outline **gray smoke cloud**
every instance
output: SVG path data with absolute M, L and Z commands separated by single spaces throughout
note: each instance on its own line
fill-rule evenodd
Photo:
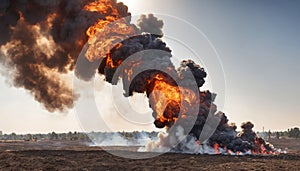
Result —
M 137 22 L 137 26 L 139 27 L 141 32 L 153 33 L 151 34 L 153 34 L 162 36 L 163 34 L 162 29 L 164 24 L 162 20 L 160 20 L 152 14 L 147 14 L 149 15 L 141 15 Z

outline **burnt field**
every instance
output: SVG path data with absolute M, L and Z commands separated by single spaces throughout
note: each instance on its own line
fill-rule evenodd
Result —
M 215 155 L 203 155 L 181 154 L 167 153 L 153 158 L 138 160 L 130 159 L 126 159 L 112 155 L 99 147 L 89 147 L 86 143 L 78 141 L 51 141 L 29 142 L 0 142 L 0 170 L 188 170 L 274 170 L 300 170 L 300 142 L 296 139 L 282 139 L 280 140 L 270 140 L 276 147 L 287 148 L 287 154 L 268 156 L 256 155 L 258 156 L 237 156 Z M 109 147 L 108 150 L 113 151 L 117 151 L 120 153 L 126 153 L 133 156 L 146 155 L 143 153 L 136 153 L 137 147 Z

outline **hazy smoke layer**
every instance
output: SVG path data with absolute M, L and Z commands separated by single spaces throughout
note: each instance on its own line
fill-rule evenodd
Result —
M 123 135 L 120 133 L 113 132 L 109 133 L 89 133 L 89 138 L 90 136 L 93 143 L 93 145 L 100 146 L 144 146 L 151 141 L 158 139 L 156 138 L 158 137 L 151 136 L 149 133 L 143 132 L 125 133 L 129 135 L 127 137 L 124 135 Z

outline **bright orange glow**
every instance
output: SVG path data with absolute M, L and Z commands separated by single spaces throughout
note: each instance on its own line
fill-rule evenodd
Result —
M 57 16 L 57 13 L 51 13 L 53 14 L 49 14 L 47 17 L 46 21 L 48 28 L 51 28 L 53 24 L 53 22 Z
M 113 7 L 112 0 L 97 0 L 99 1 L 91 2 L 83 8 L 88 11 L 95 12 L 105 16 L 105 18 L 99 20 L 87 29 L 86 34 L 88 38 L 88 44 L 90 45 L 86 53 L 86 58 L 91 62 L 97 59 L 106 57 L 112 48 L 120 44 L 115 41 L 117 40 L 121 41 L 126 39 L 131 36 L 135 35 L 135 29 L 127 22 L 125 18 L 121 18 L 116 7 Z M 111 58 L 107 60 L 112 67 L 112 63 Z
M 181 112 L 181 117 L 185 119 L 187 113 L 189 109 L 193 107 L 196 102 L 196 97 L 194 92 L 188 89 L 181 88 L 177 86 L 170 85 L 165 79 L 162 75 L 158 74 L 155 77 L 154 87 L 152 92 L 151 99 L 151 100 L 154 104 L 153 108 L 157 114 L 157 118 L 155 118 L 161 122 L 175 122 L 177 121 L 179 112 Z
M 268 151 L 265 147 L 263 143 L 262 145 L 258 139 L 256 139 L 255 142 L 255 150 L 252 150 L 252 153 L 255 154 L 264 154 L 262 155 L 272 154 L 272 151 Z
M 110 52 L 109 54 L 108 52 L 106 59 L 106 66 L 110 67 L 111 68 L 115 68 L 121 64 L 123 62 L 121 61 L 117 61 L 117 65 L 115 65 Z M 117 49 L 121 47 L 123 45 L 120 43 L 118 44 L 117 44 L 115 48 Z
M 214 145 L 214 149 L 216 154 L 220 154 L 219 148 L 219 144 L 215 143 Z
M 84 9 L 92 12 L 101 12 L 105 14 L 107 14 L 109 11 L 111 14 L 112 15 L 118 15 L 118 13 L 117 9 L 113 7 L 112 2 L 111 0 L 97 0 L 99 1 L 95 1 L 90 3 L 84 7 Z

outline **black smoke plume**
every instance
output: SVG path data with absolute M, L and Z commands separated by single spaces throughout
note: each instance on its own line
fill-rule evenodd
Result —
M 177 70 L 171 61 L 171 51 L 161 39 L 163 22 L 150 14 L 142 16 L 138 21 L 137 26 L 133 26 L 137 35 L 127 38 L 111 49 L 103 59 L 99 67 L 87 59 L 81 59 L 91 68 L 77 68 L 75 73 L 83 80 L 88 80 L 94 76 L 97 68 L 99 73 L 105 75 L 106 82 L 116 84 L 121 77 L 124 87 L 124 96 L 132 96 L 134 92 L 144 93 L 148 96 L 150 106 L 153 110 L 154 123 L 157 128 L 169 128 L 173 126 L 183 129 L 184 134 L 188 135 L 188 139 L 196 141 L 200 136 L 208 117 L 220 121 L 217 128 L 207 142 L 212 146 L 216 146 L 235 152 L 245 152 L 250 150 L 259 153 L 272 152 L 273 148 L 252 131 L 253 124 L 249 123 L 243 124 L 241 133 L 237 134 L 235 125 L 229 124 L 225 114 L 217 111 L 217 107 L 214 103 L 216 94 L 206 91 L 200 91 L 200 87 L 205 83 L 206 74 L 205 70 L 191 60 L 184 60 Z M 0 61 L 5 68 L 10 71 L 5 74 L 13 80 L 14 86 L 24 88 L 30 92 L 38 102 L 51 112 L 64 110 L 73 107 L 74 101 L 71 86 L 61 77 L 73 70 L 79 54 L 88 40 L 87 30 L 100 20 L 105 21 L 111 18 L 129 17 L 126 24 L 130 26 L 130 14 L 127 7 L 122 3 L 118 3 L 114 0 L 101 1 L 97 0 L 34 0 L 30 1 L 16 0 L 1 0 L 0 5 L 0 44 L 1 48 Z M 164 83 L 177 91 L 176 87 L 183 88 L 186 92 L 197 95 L 193 103 L 171 101 L 167 103 L 161 117 L 156 108 L 156 102 L 153 96 L 155 86 L 159 83 Z M 101 12 L 93 10 L 88 10 L 84 7 L 93 2 L 102 3 L 108 9 Z M 185 141 L 172 148 L 176 151 L 185 151 L 187 147 Z M 140 52 L 137 58 L 126 64 L 119 66 L 129 57 Z M 178 116 L 182 107 L 186 107 L 187 113 L 193 114 L 184 116 Z M 142 65 L 149 69 L 135 75 Z M 171 141 L 178 134 L 170 132 L 170 136 L 166 140 Z M 191 89 L 192 84 L 195 79 L 197 89 Z M 144 53 L 148 50 L 155 50 L 160 52 Z M 152 69 L 159 66 L 165 70 Z M 117 73 L 120 68 L 121 72 Z
M 1 51 L 5 54 L 1 58 L 1 63 L 9 70 L 14 70 L 13 75 L 9 75 L 13 81 L 14 86 L 24 88 L 30 92 L 38 102 L 42 103 L 45 108 L 50 112 L 57 111 L 62 111 L 73 106 L 73 97 L 70 85 L 61 78 L 61 74 L 66 74 L 73 69 L 78 56 L 88 38 L 86 34 L 87 29 L 99 20 L 105 20 L 105 17 L 113 15 L 111 10 L 107 10 L 105 13 L 93 12 L 84 9 L 84 6 L 94 1 L 92 0 L 34 0 L 30 1 L 16 0 L 1 0 L 0 5 L 0 41 Z M 122 3 L 117 3 L 116 0 L 106 1 L 111 3 L 113 8 L 118 10 L 120 17 L 130 16 L 127 6 Z
M 164 81 L 173 86 L 178 86 L 177 82 L 180 82 L 182 87 L 189 89 L 191 83 L 195 81 L 198 88 L 195 93 L 199 93 L 199 108 L 192 112 L 196 117 L 192 116 L 188 116 L 183 119 L 178 119 L 175 126 L 183 128 L 184 133 L 188 139 L 196 141 L 200 136 L 208 118 L 219 121 L 217 128 L 209 139 L 207 143 L 212 147 L 216 145 L 233 153 L 241 152 L 245 153 L 249 151 L 260 153 L 272 153 L 275 149 L 252 131 L 253 124 L 249 122 L 242 125 L 243 130 L 239 135 L 236 129 L 237 127 L 233 124 L 229 123 L 225 113 L 217 111 L 217 106 L 213 103 L 217 95 L 207 90 L 205 91 L 199 91 L 205 81 L 207 74 L 203 68 L 191 60 L 185 60 L 181 62 L 180 67 L 176 70 L 171 60 L 172 55 L 171 51 L 161 39 L 161 37 L 154 34 L 144 33 L 142 34 L 122 41 L 122 46 L 117 48 L 112 48 L 110 53 L 115 65 L 113 68 L 106 64 L 106 57 L 102 62 L 99 68 L 99 73 L 104 74 L 107 82 L 114 84 L 118 83 L 119 78 L 122 79 L 125 96 L 132 96 L 134 92 L 141 93 L 146 93 L 149 99 L 150 106 L 153 110 L 153 116 L 156 120 L 154 122 L 155 126 L 159 128 L 169 128 L 175 124 L 173 118 L 180 118 L 178 115 L 180 111 L 180 104 L 171 103 L 166 106 L 163 116 L 169 120 L 163 122 L 157 119 L 157 115 L 154 105 L 155 101 L 152 101 L 151 97 L 157 74 L 161 75 Z M 146 66 L 151 64 L 150 69 L 156 65 L 162 65 L 162 68 L 168 68 L 167 72 L 159 70 L 147 70 L 138 74 L 130 80 L 126 71 L 129 67 L 134 72 L 138 70 L 141 66 Z M 119 68 L 118 64 L 139 52 L 141 57 L 137 57 L 131 62 L 129 66 L 120 66 L 125 72 L 125 74 L 115 73 Z M 185 140 L 171 149 L 177 152 L 185 152 L 187 147 Z M 152 49 L 158 50 L 162 51 L 158 53 L 143 53 L 143 51 Z M 173 136 L 177 133 L 168 132 Z M 169 75 L 175 75 L 175 78 Z M 140 65 L 133 65 L 138 63 Z M 117 79 L 113 80 L 115 76 Z

